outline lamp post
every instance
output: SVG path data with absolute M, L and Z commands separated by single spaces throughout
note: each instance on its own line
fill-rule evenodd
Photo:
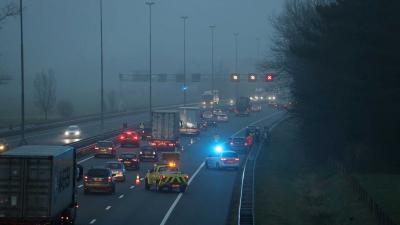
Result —
M 239 33 L 237 32 L 234 33 L 235 43 L 235 73 L 238 73 L 238 39 Z M 237 99 L 239 96 L 239 90 L 238 83 L 240 82 L 236 82 L 235 87 L 235 93 Z
M 103 63 L 104 59 L 103 54 L 103 0 L 101 0 L 99 1 L 100 21 L 100 80 L 101 86 L 100 90 L 101 98 L 101 113 L 100 117 L 101 123 L 101 131 L 103 131 L 104 127 L 104 72 L 103 67 L 104 69 Z
M 213 102 L 215 99 L 215 94 L 214 87 L 215 89 L 214 76 L 214 31 L 216 27 L 215 25 L 211 25 L 209 26 L 211 33 L 211 89 L 213 97 Z
M 186 106 L 187 94 L 187 90 L 186 73 L 186 21 L 188 18 L 188 16 L 182 16 L 181 19 L 183 19 L 183 77 L 183 105 Z
M 21 136 L 20 145 L 23 145 L 27 143 L 26 139 L 25 138 L 25 104 L 24 75 L 24 49 L 23 28 L 23 4 L 22 0 L 20 0 L 20 27 L 20 57 L 21 75 L 21 79 L 20 83 L 21 87 L 21 125 L 20 123 Z
M 151 120 L 152 106 L 152 5 L 156 4 L 155 3 L 151 1 L 148 1 L 144 3 L 149 6 L 149 112 L 150 118 Z

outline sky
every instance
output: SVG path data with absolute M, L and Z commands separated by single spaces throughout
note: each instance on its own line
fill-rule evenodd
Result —
M 234 71 L 234 32 L 239 32 L 239 73 L 248 73 L 256 71 L 254 65 L 257 59 L 257 43 L 256 38 L 260 38 L 260 55 L 268 54 L 272 29 L 269 21 L 270 17 L 278 14 L 282 7 L 284 0 L 156 0 L 152 7 L 153 55 L 153 73 L 181 73 L 183 66 L 183 22 L 180 17 L 184 15 L 190 17 L 187 21 L 187 74 L 196 73 L 209 74 L 211 70 L 211 33 L 208 25 L 215 25 L 215 70 L 230 72 Z M 99 0 L 24 0 L 24 22 L 25 68 L 28 85 L 34 74 L 42 70 L 53 69 L 57 76 L 57 80 L 60 85 L 59 92 L 64 93 L 73 87 L 83 87 L 78 91 L 81 95 L 89 87 L 97 85 L 100 72 L 100 45 Z M 149 59 L 149 7 L 141 0 L 103 0 L 104 77 L 106 83 L 113 87 L 118 84 L 118 73 L 147 73 Z M 0 70 L 18 80 L 20 72 L 19 47 L 19 18 L 15 17 L 4 22 L 0 31 Z M 4 101 L 5 94 L 12 94 L 19 82 L 12 82 L 8 85 L 0 87 L 0 101 Z M 18 0 L 13 0 L 2 0 L 2 4 Z

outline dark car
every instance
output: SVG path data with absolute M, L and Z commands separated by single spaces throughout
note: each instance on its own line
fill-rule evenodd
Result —
M 248 143 L 247 145 L 246 138 L 244 137 L 235 137 L 233 138 L 229 138 L 229 144 L 228 142 L 229 149 L 233 150 L 234 151 L 247 151 L 249 148 Z
M 84 183 L 83 181 L 84 189 L 84 194 L 87 194 L 91 192 L 101 191 L 105 191 L 111 194 L 115 193 L 115 183 L 114 178 L 112 172 L 109 168 L 90 168 L 84 177 Z
M 94 153 L 95 157 L 101 156 L 102 155 L 109 156 L 115 158 L 116 154 L 116 147 L 113 141 L 100 141 L 96 143 L 94 149 Z
M 140 129 L 139 134 L 140 134 L 142 139 L 144 140 L 151 139 L 152 135 L 152 129 L 150 128 L 142 128 L 144 129 Z
M 121 145 L 121 147 L 129 146 L 138 147 L 140 146 L 140 140 L 139 135 L 137 132 L 129 130 L 127 130 L 123 132 L 123 133 L 119 135 L 118 139 Z
M 136 170 L 140 168 L 140 161 L 138 155 L 134 153 L 124 153 L 119 155 L 118 160 L 119 162 L 123 163 L 126 169 L 134 169 Z
M 153 161 L 158 161 L 158 158 L 156 150 L 151 146 L 144 146 L 140 149 L 139 156 L 142 161 L 148 160 Z

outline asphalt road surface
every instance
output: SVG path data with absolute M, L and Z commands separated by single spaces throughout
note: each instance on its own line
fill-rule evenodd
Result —
M 142 162 L 140 171 L 127 171 L 127 178 L 125 182 L 117 183 L 116 193 L 112 195 L 104 194 L 83 194 L 83 185 L 79 184 L 78 189 L 78 201 L 80 205 L 77 218 L 77 225 L 92 224 L 107 225 L 116 224 L 127 225 L 131 224 L 148 225 L 162 225 L 166 224 L 173 225 L 224 225 L 227 217 L 234 180 L 237 171 L 231 170 L 207 170 L 203 163 L 207 155 L 213 135 L 217 132 L 223 139 L 232 136 L 241 136 L 246 126 L 250 124 L 269 125 L 281 118 L 286 112 L 264 106 L 263 112 L 253 114 L 249 117 L 236 118 L 230 113 L 230 121 L 226 123 L 220 123 L 218 128 L 210 129 L 192 140 L 187 137 L 181 139 L 184 149 L 181 156 L 180 169 L 190 176 L 188 189 L 184 194 L 165 192 L 145 191 L 144 186 L 144 177 L 147 170 L 153 167 L 153 162 Z M 102 166 L 111 159 L 88 156 L 80 160 L 80 164 L 84 167 L 85 173 L 89 167 Z M 139 149 L 129 148 L 119 148 L 117 153 L 127 152 L 137 152 Z M 136 183 L 137 174 L 140 178 L 140 183 Z M 115 124 L 122 121 L 116 119 Z M 95 129 L 88 125 L 87 129 Z

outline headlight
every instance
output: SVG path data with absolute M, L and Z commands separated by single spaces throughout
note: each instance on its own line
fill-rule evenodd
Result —
M 204 105 L 206 105 L 206 102 L 204 101 L 201 103 Z
M 63 134 L 66 136 L 70 135 L 69 134 L 67 131 Z
M 261 100 L 263 100 L 263 97 L 260 97 Z
M 269 96 L 268 99 L 269 100 L 271 100 L 273 98 Z
M 274 100 L 277 98 L 274 96 L 271 98 Z
M 250 97 L 250 100 L 253 100 L 253 97 Z
M 4 150 L 5 148 L 5 146 L 4 145 L 0 145 L 0 150 Z
M 253 97 L 257 100 L 258 98 L 258 96 Z
M 75 135 L 77 136 L 80 135 L 80 131 L 75 131 Z

